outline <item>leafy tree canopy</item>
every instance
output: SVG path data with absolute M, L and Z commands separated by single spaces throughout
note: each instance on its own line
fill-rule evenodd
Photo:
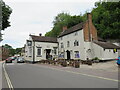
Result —
M 96 9 L 95 7 L 92 11 L 93 18 L 93 22 L 96 27 L 98 31 L 98 36 L 102 37 L 100 38 L 109 39 L 120 39 L 120 16 L 119 18 L 120 12 L 120 2 L 97 2 L 95 3 Z
M 95 9 L 94 7 L 92 11 L 91 11 L 93 19 L 92 17 L 92 19 L 95 26 L 98 31 L 98 36 L 105 39 L 120 39 L 120 15 L 119 17 L 120 13 L 120 2 L 96 2 L 95 5 Z M 62 28 L 63 26 L 67 26 L 69 28 L 81 22 L 85 21 L 87 16 L 86 17 L 87 13 L 87 11 L 84 15 L 80 15 L 76 16 L 77 15 L 71 16 L 70 14 L 66 13 L 63 12 L 63 13 L 58 14 L 55 18 L 53 22 L 53 29 L 45 34 L 45 36 L 56 37 L 62 32 Z
M 4 44 L 6 45 L 1 46 L 8 49 L 9 50 L 9 54 L 10 56 L 14 56 L 16 54 L 21 54 L 21 52 L 22 48 L 17 48 L 15 49 L 11 46 L 7 44 Z
M 10 22 L 8 21 L 11 13 L 12 13 L 12 9 L 1 0 L 0 1 L 0 41 L 2 41 L 2 35 L 1 30 L 6 30 L 4 29 L 10 26 Z
M 70 14 L 66 13 L 63 12 L 63 13 L 58 14 L 55 18 L 53 22 L 54 27 L 53 28 L 53 29 L 45 34 L 45 36 L 56 37 L 61 33 L 59 32 L 63 32 L 62 31 L 63 26 L 67 26 L 69 28 L 83 21 L 82 18 L 82 16 L 81 15 L 75 16 L 77 15 L 71 16 Z
M 8 27 L 10 26 L 10 22 L 8 21 L 11 13 L 12 13 L 12 9 L 1 0 L 0 3 L 0 5 L 2 9 L 2 30 L 3 30 Z

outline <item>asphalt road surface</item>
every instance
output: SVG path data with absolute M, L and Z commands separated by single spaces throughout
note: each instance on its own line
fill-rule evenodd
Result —
M 5 68 L 7 73 L 14 88 L 118 88 L 118 81 L 116 80 L 103 78 L 95 76 L 88 75 L 79 73 L 72 72 L 64 70 L 62 70 L 59 68 L 52 68 L 47 66 L 34 64 L 19 63 L 13 62 L 15 63 L 9 63 L 5 65 Z M 5 84 L 3 87 L 4 88 Z

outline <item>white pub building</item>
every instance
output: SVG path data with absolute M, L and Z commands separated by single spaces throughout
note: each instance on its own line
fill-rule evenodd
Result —
M 69 60 L 74 59 L 79 59 L 83 60 L 92 59 L 96 57 L 100 59 L 100 60 L 104 60 L 113 59 L 117 58 L 120 51 L 120 47 L 115 45 L 111 43 L 109 43 L 99 39 L 97 35 L 97 31 L 95 27 L 92 22 L 92 17 L 90 13 L 89 14 L 88 12 L 87 17 L 89 19 L 84 22 L 78 24 L 70 28 L 64 27 L 63 28 L 63 32 L 56 38 L 49 37 L 45 37 L 40 35 L 38 36 L 30 35 L 30 36 L 29 40 L 26 41 L 25 50 L 25 60 L 35 62 L 42 60 L 58 58 L 56 59 L 64 59 Z

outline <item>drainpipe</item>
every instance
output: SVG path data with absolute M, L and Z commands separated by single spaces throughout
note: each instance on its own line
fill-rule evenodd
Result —
M 35 42 L 33 40 L 33 62 L 32 62 L 34 65 L 35 61 Z

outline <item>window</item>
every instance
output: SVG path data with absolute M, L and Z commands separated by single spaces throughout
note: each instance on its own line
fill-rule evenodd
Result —
M 75 36 L 78 35 L 78 32 L 75 32 Z
M 64 48 L 63 43 L 61 43 L 61 48 Z
M 75 39 L 74 46 L 79 46 L 79 42 L 76 40 Z
M 29 57 L 33 56 L 32 55 L 32 47 L 29 47 Z
M 56 56 L 57 52 L 57 47 L 54 47 L 54 50 L 53 52 Z
M 32 41 L 27 41 L 28 46 L 32 46 Z
M 71 42 L 67 41 L 67 47 L 70 47 L 70 43 Z
M 61 39 L 62 41 L 62 36 Z
M 75 58 L 80 58 L 80 56 L 79 51 L 75 51 Z
M 41 47 L 37 47 L 37 56 L 41 56 Z
M 64 53 L 62 51 L 61 54 L 59 56 L 60 58 L 64 58 Z

